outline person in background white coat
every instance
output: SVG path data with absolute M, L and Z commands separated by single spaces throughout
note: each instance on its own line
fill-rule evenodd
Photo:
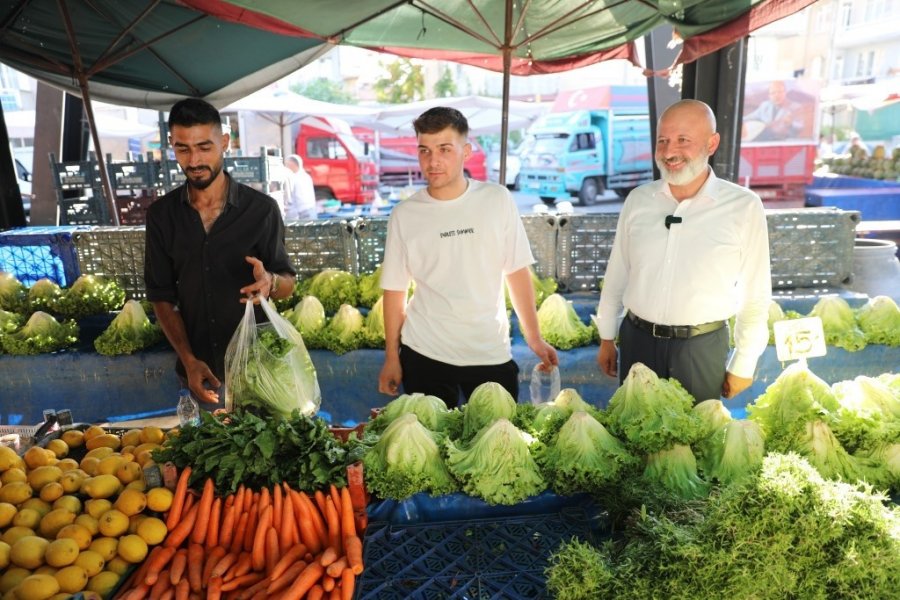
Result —
M 284 165 L 290 172 L 286 179 L 286 184 L 284 206 L 284 221 L 313 220 L 317 218 L 317 209 L 314 185 L 311 177 L 303 168 L 302 158 L 295 153 L 285 158 Z

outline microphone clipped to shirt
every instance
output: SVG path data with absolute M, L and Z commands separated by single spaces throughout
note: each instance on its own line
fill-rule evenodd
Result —
M 668 230 L 672 224 L 678 224 L 682 223 L 682 217 L 679 217 L 671 215 L 667 215 L 665 218 L 665 226 Z

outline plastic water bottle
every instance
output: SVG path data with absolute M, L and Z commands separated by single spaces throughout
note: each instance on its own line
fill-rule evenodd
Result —
M 198 403 L 193 398 L 189 390 L 182 388 L 179 392 L 179 399 L 177 407 L 177 413 L 181 426 L 189 424 L 198 425 L 200 421 L 200 411 Z

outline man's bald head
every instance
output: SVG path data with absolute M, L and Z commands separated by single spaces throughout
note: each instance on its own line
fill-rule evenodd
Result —
M 685 121 L 692 123 L 696 126 L 702 126 L 708 136 L 716 132 L 716 118 L 711 108 L 705 103 L 699 100 L 685 99 L 677 102 L 668 107 L 662 114 L 659 119 L 659 125 L 665 120 Z

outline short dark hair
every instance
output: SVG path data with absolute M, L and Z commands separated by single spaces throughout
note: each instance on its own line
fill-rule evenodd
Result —
M 211 124 L 221 127 L 222 122 L 219 111 L 213 106 L 204 100 L 197 98 L 188 98 L 179 101 L 174 104 L 170 110 L 168 120 L 168 126 L 170 130 L 175 126 L 189 127 L 197 125 L 207 125 Z
M 425 133 L 430 134 L 437 133 L 449 127 L 453 129 L 463 136 L 468 136 L 469 126 L 466 118 L 459 110 L 449 107 L 438 106 L 430 109 L 423 113 L 413 121 L 413 126 L 417 135 Z

